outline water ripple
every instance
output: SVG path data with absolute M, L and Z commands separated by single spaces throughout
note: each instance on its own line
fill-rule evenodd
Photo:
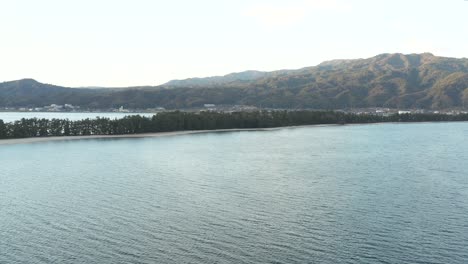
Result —
M 377 126 L 351 126 L 290 129 L 264 133 L 260 132 L 208 134 L 166 138 L 76 141 L 4 146 L 0 148 L 2 167 L 0 174 L 0 263 L 352 263 L 468 263 L 468 179 L 465 175 L 468 144 L 447 134 L 447 126 L 452 126 L 451 131 L 468 132 L 467 124 L 429 124 L 397 125 L 388 124 Z

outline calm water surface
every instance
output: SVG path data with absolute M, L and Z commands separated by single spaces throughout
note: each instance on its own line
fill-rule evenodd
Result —
M 274 131 L 215 133 L 157 138 L 86 140 L 0 146 L 0 263 L 438 263 L 467 264 L 468 257 L 468 123 L 419 123 L 298 128 Z
M 114 118 L 123 118 L 124 116 L 133 115 L 149 116 L 150 117 L 155 114 L 151 113 L 124 113 L 114 112 L 116 113 L 110 112 L 104 113 L 90 112 L 86 113 L 66 112 L 0 112 L 0 119 L 6 122 L 11 122 L 19 120 L 23 118 L 40 118 L 51 119 L 55 118 L 59 119 L 80 120 L 88 118 L 91 119 L 95 119 L 96 117 L 116 119 Z

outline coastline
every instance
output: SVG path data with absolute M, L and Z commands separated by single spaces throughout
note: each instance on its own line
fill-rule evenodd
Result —
M 283 127 L 263 128 L 228 129 L 200 130 L 177 131 L 169 132 L 162 132 L 148 133 L 134 134 L 112 135 L 98 135 L 76 136 L 41 137 L 21 138 L 11 139 L 4 139 L 0 140 L 0 145 L 8 145 L 23 144 L 36 143 L 58 141 L 62 141 L 83 140 L 92 139 L 135 138 L 146 138 L 163 137 L 185 135 L 199 134 L 210 133 L 233 132 L 252 131 L 271 131 L 285 129 L 306 127 L 329 126 L 333 126 L 336 124 L 318 124 L 316 125 L 290 126 Z
M 138 138 L 149 138 L 162 137 L 197 134 L 214 133 L 232 132 L 265 131 L 271 131 L 287 129 L 291 129 L 309 127 L 319 127 L 342 126 L 369 125 L 399 124 L 438 123 L 450 123 L 454 122 L 459 123 L 463 123 L 468 121 L 428 121 L 416 122 L 410 121 L 412 122 L 387 122 L 365 123 L 331 124 L 317 124 L 305 125 L 264 128 L 244 128 L 224 129 L 202 130 L 191 130 L 183 131 L 161 132 L 148 133 L 134 134 L 110 135 L 98 135 L 76 136 L 67 136 L 45 137 L 16 138 L 14 139 L 0 139 L 0 146 L 5 145 L 26 144 L 59 141 L 71 141 L 76 140 L 99 139 Z

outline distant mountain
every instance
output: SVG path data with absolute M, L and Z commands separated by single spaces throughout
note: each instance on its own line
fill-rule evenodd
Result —
M 28 107 L 67 103 L 92 108 L 124 107 L 135 108 L 165 107 L 171 109 L 179 108 L 198 107 L 204 104 L 243 105 L 253 105 L 258 107 L 331 109 L 374 107 L 439 109 L 468 107 L 468 59 L 463 59 L 440 57 L 427 53 L 421 54 L 382 54 L 371 58 L 352 60 L 336 60 L 324 62 L 316 66 L 299 69 L 270 72 L 249 71 L 222 76 L 171 81 L 161 86 L 153 87 L 148 86 L 113 89 L 88 89 L 68 88 L 45 84 L 28 79 L 17 81 L 0 83 L 0 107 L 9 106 Z
M 262 78 L 268 77 L 272 77 L 287 72 L 286 70 L 270 72 L 255 71 L 251 70 L 237 73 L 233 73 L 222 76 L 217 76 L 202 78 L 190 78 L 182 80 L 173 80 L 168 82 L 164 84 L 164 86 L 171 87 L 197 87 L 216 86 L 227 85 L 235 83 L 238 84 L 239 82 L 244 83 L 248 83 L 255 80 Z

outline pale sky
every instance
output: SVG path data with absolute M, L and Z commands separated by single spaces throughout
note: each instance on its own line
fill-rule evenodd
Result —
M 66 86 L 120 86 L 157 85 L 173 79 L 219 75 L 247 70 L 258 70 L 269 71 L 283 69 L 292 69 L 316 65 L 324 60 L 339 59 L 366 58 L 382 53 L 415 53 L 430 52 L 441 56 L 468 57 L 468 1 L 458 0 L 219 0 L 0 0 L 0 81 L 33 78 L 42 82 Z

